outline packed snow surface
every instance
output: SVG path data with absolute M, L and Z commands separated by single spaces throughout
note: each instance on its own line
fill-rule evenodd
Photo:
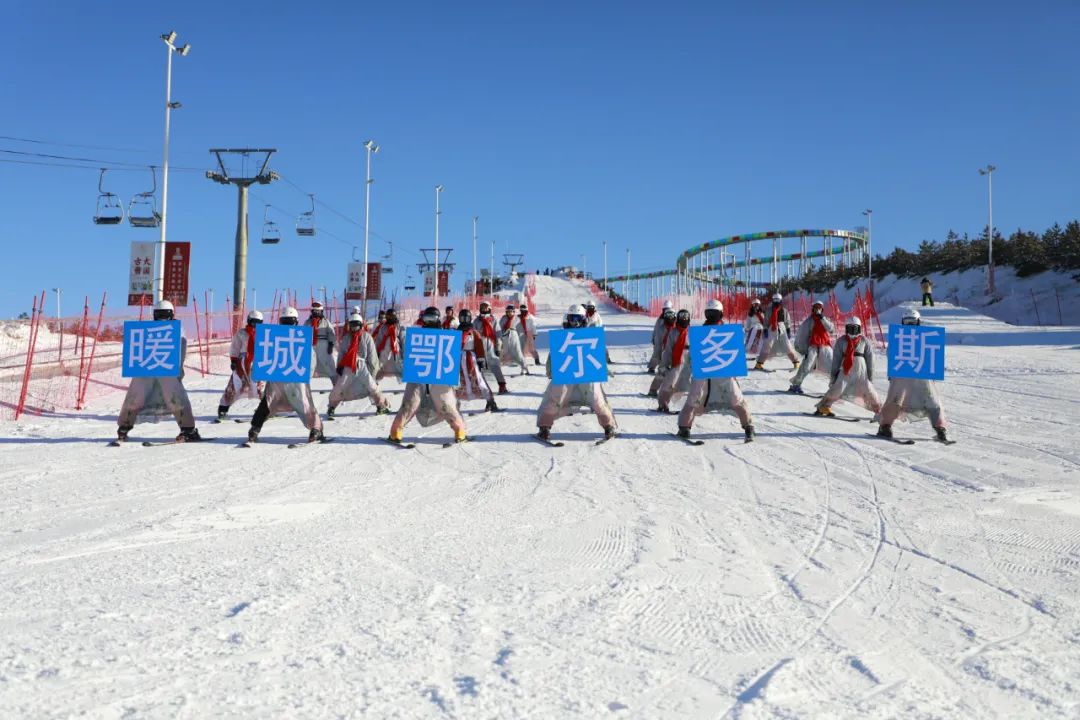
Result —
M 644 366 L 652 320 L 602 307 L 616 374 L 607 385 L 622 437 L 595 447 L 600 430 L 591 414 L 565 418 L 553 430 L 566 447 L 553 450 L 530 439 L 545 378 L 512 376 L 503 414 L 466 417 L 474 443 L 443 449 L 447 427 L 406 429 L 419 446 L 410 452 L 384 444 L 390 418 L 373 416 L 367 402 L 346 403 L 326 429 L 334 443 L 288 451 L 306 432 L 295 418 L 272 419 L 253 449 L 236 449 L 246 424 L 210 425 L 225 377 L 187 378 L 202 433 L 218 441 L 194 446 L 108 448 L 122 394 L 105 397 L 87 412 L 28 418 L 0 429 L 0 717 L 484 717 L 489 718 L 1080 717 L 1080 462 L 1075 426 L 1080 415 L 1080 334 L 1074 329 L 1019 329 L 944 303 L 925 315 L 951 332 L 945 397 L 954 447 L 932 442 L 928 423 L 896 424 L 897 436 L 927 439 L 906 447 L 869 437 L 876 425 L 807 417 L 815 400 L 787 395 L 787 360 L 743 380 L 759 436 L 749 445 L 730 416 L 703 416 L 694 427 L 706 445 L 692 448 L 672 436 L 676 418 L 653 413 Z M 563 279 L 540 277 L 536 302 L 546 329 L 586 290 Z M 138 425 L 132 439 L 172 437 L 176 424 Z M 839 404 L 840 414 L 869 418 L 861 409 Z M 825 379 L 814 375 L 804 387 L 820 393 Z M 395 406 L 401 386 L 387 382 Z

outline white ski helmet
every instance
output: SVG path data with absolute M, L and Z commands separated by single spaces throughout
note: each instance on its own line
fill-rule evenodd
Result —
M 779 293 L 774 293 L 771 298 L 772 302 L 777 303 L 782 302 L 782 295 Z
M 845 330 L 846 334 L 853 337 L 861 334 L 862 330 L 862 320 L 857 316 L 853 315 L 846 321 Z
M 909 308 L 902 314 L 901 323 L 904 325 L 921 325 L 921 315 L 917 309 Z
M 283 319 L 286 318 L 298 319 L 298 311 L 294 307 L 288 306 L 283 309 L 279 317 Z
M 348 317 L 348 321 L 350 324 L 357 323 L 363 324 L 363 320 L 362 315 L 358 312 L 354 310 Z
M 248 315 L 247 319 L 249 322 L 254 321 L 262 322 L 264 318 L 262 313 L 257 310 L 252 310 Z
M 175 315 L 174 308 L 172 303 L 166 300 L 161 300 L 154 305 L 152 313 L 153 320 L 158 321 L 175 320 Z
M 662 307 L 662 310 L 672 310 L 674 309 L 673 304 L 671 300 L 665 300 Z
M 570 306 L 567 311 L 566 315 L 576 315 L 585 316 L 585 309 L 582 305 L 576 304 Z
M 709 300 L 705 307 L 705 311 L 714 310 L 723 312 L 723 308 L 722 304 L 719 299 L 713 299 Z
M 154 304 L 153 311 L 167 311 L 174 312 L 174 306 L 170 301 L 166 300 L 161 300 Z
M 761 302 L 760 298 L 756 297 L 754 297 L 751 302 L 751 306 L 756 306 L 761 304 Z

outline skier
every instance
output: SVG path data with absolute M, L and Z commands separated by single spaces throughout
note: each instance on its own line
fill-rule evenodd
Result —
M 752 442 L 756 435 L 748 403 L 736 378 L 732 377 L 696 379 L 691 381 L 687 399 L 678 417 L 678 437 L 688 440 L 694 420 L 697 416 L 711 411 L 732 414 L 738 418 L 744 430 L 746 442 Z M 719 325 L 723 318 L 723 308 L 720 300 L 712 299 L 706 304 L 704 326 Z
M 785 352 L 796 370 L 799 366 L 799 361 L 791 345 L 791 330 L 787 322 L 786 312 L 782 303 L 783 298 L 778 292 L 772 295 L 772 303 L 768 311 L 768 319 L 765 324 L 761 349 L 754 370 L 764 370 L 764 364 L 773 354 L 777 354 L 781 351 Z
M 824 314 L 824 304 L 817 300 L 812 306 L 810 317 L 801 324 L 794 341 L 795 350 L 805 356 L 804 360 L 791 382 L 788 392 L 803 395 L 802 383 L 812 370 L 830 374 L 832 365 L 832 334 L 834 330 L 833 324 Z
M 267 382 L 261 401 L 253 416 L 248 434 L 248 443 L 255 443 L 264 423 L 271 414 L 283 413 L 291 409 L 296 412 L 309 432 L 308 442 L 325 441 L 322 430 L 322 421 L 314 403 L 309 382 L 297 383 Z M 279 324 L 289 326 L 297 326 L 299 315 L 294 307 L 285 307 L 279 318 Z
M 444 317 L 442 324 L 442 329 L 457 329 L 457 325 L 453 306 L 446 306 Z
M 928 416 L 938 441 L 948 442 L 944 410 L 935 381 L 911 378 L 890 378 L 887 395 L 880 414 L 880 423 L 877 435 L 892 439 L 892 425 L 899 417 L 916 418 Z M 901 319 L 902 325 L 921 325 L 921 315 L 916 309 L 906 309 Z
M 220 400 L 215 422 L 221 422 L 226 419 L 229 410 L 236 400 L 241 398 L 260 399 L 264 383 L 252 383 L 251 378 L 251 369 L 254 358 L 255 328 L 263 322 L 263 314 L 256 309 L 249 313 L 245 327 L 237 331 L 231 341 L 229 353 L 232 374 Z
M 337 406 L 344 402 L 367 397 L 375 408 L 376 415 L 389 414 L 389 402 L 381 393 L 374 378 L 378 373 L 380 366 L 377 350 L 371 336 L 364 327 L 362 315 L 357 312 L 349 316 L 346 331 L 342 338 L 343 351 L 339 355 L 337 369 L 338 378 L 330 394 L 326 420 L 334 420 Z
M 194 442 L 203 440 L 196 429 L 190 401 L 183 383 L 183 366 L 186 359 L 187 343 L 186 338 L 181 337 L 180 368 L 176 377 L 132 377 L 117 420 L 117 443 L 127 442 L 129 433 L 136 423 L 140 412 L 151 414 L 173 414 L 180 428 L 180 433 L 176 438 L 176 442 Z M 154 305 L 152 317 L 156 321 L 170 321 L 175 319 L 174 307 L 170 301 L 162 300 Z
M 834 343 L 831 371 L 831 384 L 823 398 L 817 403 L 814 415 L 829 417 L 835 416 L 830 407 L 838 400 L 845 399 L 870 409 L 877 416 L 881 410 L 881 401 L 872 383 L 873 377 L 873 353 L 871 345 L 862 334 L 862 320 L 856 316 L 851 316 L 845 326 L 845 334 Z
M 334 348 L 336 340 L 335 329 L 325 317 L 325 311 L 322 303 L 316 301 L 311 304 L 310 315 L 305 324 L 312 326 L 313 332 L 314 369 L 318 372 L 319 376 L 330 378 L 333 383 L 337 377 L 334 354 Z
M 509 394 L 501 365 L 501 345 L 494 317 L 491 312 L 491 305 L 483 300 L 479 305 L 479 317 L 474 319 L 473 326 L 482 337 L 484 346 L 484 369 L 489 371 L 494 375 L 498 385 L 498 394 Z
M 484 340 L 474 328 L 471 310 L 463 308 L 459 313 L 457 327 L 462 332 L 460 381 L 456 392 L 459 402 L 482 399 L 486 401 L 485 411 L 500 412 L 494 399 L 494 395 L 482 372 L 485 357 Z
M 455 441 L 459 443 L 467 440 L 466 428 L 458 409 L 458 399 L 453 386 L 433 385 L 407 382 L 401 406 L 392 423 L 388 440 L 401 445 L 404 428 L 415 416 L 423 427 L 431 426 L 441 419 L 446 421 L 454 431 Z M 428 307 L 420 314 L 424 328 L 441 329 L 441 319 L 437 307 Z
M 671 367 L 669 362 L 673 346 L 681 332 L 685 334 L 690 322 L 689 311 L 684 309 L 677 312 L 672 312 L 671 317 L 672 321 L 670 326 L 665 326 L 658 355 L 658 362 L 655 375 L 651 382 L 647 397 L 657 397 L 660 389 Z
M 689 391 L 691 378 L 688 344 L 688 330 L 691 318 L 688 310 L 682 309 L 677 312 L 674 332 L 669 333 L 658 368 L 659 372 L 653 382 L 660 378 L 661 382 L 657 389 L 659 403 L 657 412 L 670 413 L 669 405 L 675 395 Z
M 656 371 L 667 336 L 675 322 L 675 311 L 670 300 L 664 301 L 661 314 L 655 322 L 652 334 L 652 354 L 648 363 L 647 372 L 652 375 Z
M 537 367 L 541 364 L 540 357 L 536 347 L 536 328 L 534 319 L 530 316 L 527 304 L 521 304 L 519 307 L 519 321 L 516 327 L 523 352 L 527 359 L 531 357 Z
M 499 332 L 501 343 L 501 349 L 500 364 L 505 365 L 515 364 L 520 366 L 523 374 L 530 374 L 522 349 L 519 334 L 514 328 L 516 317 L 516 308 L 512 303 L 506 307 L 504 316 L 499 320 Z
M 752 299 L 747 318 L 744 322 L 745 340 L 745 345 L 747 356 L 756 356 L 760 351 L 760 344 L 762 337 L 765 321 L 764 316 L 762 312 L 760 299 L 756 297 Z
M 401 380 L 403 361 L 404 329 L 399 324 L 397 313 L 395 309 L 391 308 L 385 311 L 384 319 L 373 338 L 377 348 L 378 358 L 381 364 L 376 377 L 377 381 L 388 375 L 394 376 Z
M 597 308 L 594 301 L 590 299 L 584 303 L 584 308 L 586 313 L 587 327 L 603 327 L 603 321 L 601 317 L 597 312 Z M 610 365 L 612 361 L 610 356 L 610 352 L 606 349 L 606 355 L 605 359 L 607 364 Z
M 557 418 L 572 414 L 577 407 L 590 407 L 605 432 L 605 440 L 614 437 L 616 433 L 616 421 L 603 389 L 602 383 L 594 383 L 559 385 L 550 382 L 545 392 L 538 410 L 537 425 L 539 429 L 538 437 L 542 440 L 549 440 L 551 427 Z M 579 305 L 572 305 L 567 311 L 563 324 L 563 329 L 578 329 L 587 327 L 586 309 Z M 552 378 L 552 353 L 549 353 L 546 363 L 546 376 Z
M 386 314 L 385 310 L 380 309 L 377 314 L 375 327 L 370 330 L 370 334 L 372 335 L 373 339 L 377 337 L 385 323 L 385 316 Z
M 922 294 L 922 305 L 933 307 L 934 303 L 932 295 L 933 289 L 933 283 L 925 276 L 921 281 L 920 286 Z

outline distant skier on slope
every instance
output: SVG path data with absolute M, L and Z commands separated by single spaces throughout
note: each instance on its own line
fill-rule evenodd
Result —
M 799 367 L 799 360 L 791 345 L 791 332 L 782 297 L 778 292 L 772 295 L 772 303 L 765 313 L 766 317 L 762 345 L 754 370 L 763 370 L 765 362 L 775 354 L 785 353 L 796 369 Z
M 660 360 L 666 338 L 675 322 L 675 312 L 672 301 L 664 300 L 661 314 L 655 322 L 651 338 L 652 346 L 652 352 L 647 367 L 647 372 L 651 374 L 655 373 Z
M 308 442 L 325 441 L 322 430 L 322 421 L 314 403 L 309 382 L 286 383 L 280 382 L 267 382 L 262 399 L 253 416 L 248 434 L 248 443 L 256 443 L 263 425 L 270 415 L 286 412 L 290 409 L 297 413 L 304 425 L 309 431 Z M 281 313 L 279 320 L 280 325 L 294 326 L 298 324 L 299 318 L 297 310 L 287 306 Z
M 255 336 L 256 329 L 263 321 L 263 314 L 257 310 L 253 310 L 248 315 L 246 326 L 236 332 L 231 341 L 229 352 L 231 371 L 231 376 L 219 402 L 216 422 L 222 422 L 227 416 L 230 408 L 236 400 L 244 398 L 257 400 L 261 398 L 264 383 L 251 381 L 251 369 L 254 358 Z
M 755 297 L 751 302 L 747 317 L 744 322 L 745 342 L 746 353 L 748 357 L 754 356 L 755 357 L 760 353 L 765 323 L 765 319 L 761 307 L 761 302 L 759 298 Z
M 378 415 L 389 414 L 389 401 L 382 395 L 374 378 L 380 369 L 377 350 L 371 335 L 365 329 L 363 319 L 360 313 L 355 313 L 349 316 L 346 331 L 342 338 L 342 351 L 339 356 L 337 367 L 338 380 L 330 394 L 326 420 L 334 419 L 337 407 L 344 402 L 368 397 Z
M 615 437 L 616 431 L 616 421 L 603 389 L 602 383 L 592 383 L 561 385 L 550 382 L 545 392 L 538 410 L 537 423 L 539 430 L 538 437 L 543 440 L 549 440 L 551 427 L 558 418 L 572 414 L 577 407 L 589 407 L 596 416 L 605 433 L 605 438 Z M 580 305 L 574 305 L 569 308 L 564 318 L 563 329 L 578 329 L 587 327 L 586 310 Z M 549 353 L 546 363 L 546 376 L 552 378 L 552 353 Z
M 668 404 L 675 391 L 676 384 L 681 384 L 680 393 L 689 389 L 689 378 L 680 378 L 684 362 L 688 365 L 688 331 L 691 320 L 689 311 L 681 308 L 676 314 L 674 327 L 667 335 L 655 376 L 650 386 L 650 394 L 659 398 L 657 412 L 669 412 Z
M 180 428 L 180 434 L 176 437 L 177 442 L 196 442 L 202 440 L 196 428 L 190 401 L 183 383 L 184 372 L 183 365 L 186 360 L 187 342 L 182 336 L 181 341 L 180 366 L 177 377 L 132 377 L 117 419 L 117 443 L 127 442 L 129 432 L 137 422 L 140 413 L 155 414 L 173 414 Z M 170 321 L 175 319 L 174 307 L 170 301 L 162 300 L 154 305 L 152 316 L 154 321 Z
M 844 399 L 862 406 L 877 414 L 881 412 L 881 401 L 872 383 L 873 377 L 873 351 L 869 341 L 862 335 L 862 320 L 856 316 L 851 316 L 845 326 L 845 334 L 838 338 L 833 348 L 830 386 L 823 398 L 817 403 L 815 415 L 829 417 L 834 415 L 831 408 L 836 401 Z
M 404 428 L 415 416 L 423 427 L 428 427 L 442 420 L 448 423 L 454 432 L 455 442 L 463 442 L 467 440 L 465 424 L 458 409 L 458 399 L 453 386 L 407 383 L 400 408 L 392 423 L 388 440 L 399 445 L 402 441 Z M 421 314 L 422 327 L 432 329 L 441 329 L 441 319 L 437 307 L 428 307 Z
M 376 345 L 378 356 L 381 366 L 376 377 L 377 381 L 389 375 L 401 379 L 403 367 L 404 330 L 401 326 L 395 308 L 385 310 L 384 319 L 373 339 Z
M 541 365 L 540 357 L 536 347 L 536 328 L 535 321 L 530 315 L 527 304 L 521 304 L 519 307 L 519 319 L 516 327 L 523 352 L 527 360 L 531 358 L 537 366 Z
M 442 324 L 442 329 L 457 329 L 457 322 L 453 306 L 445 306 L 444 317 Z
M 316 301 L 311 304 L 310 316 L 305 324 L 312 326 L 313 336 L 313 348 L 315 360 L 314 370 L 318 371 L 319 376 L 330 378 L 332 382 L 337 380 L 336 366 L 334 355 L 336 336 L 334 327 L 325 316 L 325 311 L 322 303 Z
M 915 418 L 928 417 L 939 441 L 948 442 L 944 409 L 935 381 L 911 378 L 890 378 L 889 387 L 880 415 L 879 436 L 892 438 L 892 425 L 899 418 Z M 903 313 L 901 321 L 903 325 L 921 325 L 921 315 L 917 310 L 908 309 Z
M 473 326 L 478 332 L 483 340 L 484 346 L 484 357 L 483 368 L 493 374 L 498 384 L 498 394 L 509 394 L 501 364 L 501 345 L 498 328 L 489 303 L 484 301 L 479 304 L 479 317 L 473 320 Z
M 719 412 L 733 415 L 738 418 L 744 430 L 745 442 L 751 442 L 756 435 L 748 403 L 736 378 L 728 378 L 692 379 L 686 401 L 678 417 L 678 437 L 688 440 L 694 421 L 697 416 L 710 412 Z M 706 304 L 704 326 L 720 325 L 723 318 L 723 305 L 718 299 L 712 299 Z M 688 360 L 685 367 L 688 375 L 690 365 Z
M 494 394 L 482 371 L 483 362 L 485 358 L 485 348 L 483 339 L 475 329 L 471 311 L 463 308 L 458 315 L 457 328 L 461 333 L 461 355 L 460 380 L 456 392 L 459 403 L 474 400 L 485 400 L 485 411 L 500 412 L 494 398 Z
M 824 314 L 824 304 L 817 300 L 812 306 L 810 315 L 800 326 L 795 336 L 794 349 L 805 357 L 791 382 L 788 392 L 803 395 L 802 383 L 812 370 L 828 375 L 831 373 L 832 361 L 832 334 L 834 330 L 833 324 Z
M 505 309 L 505 314 L 499 321 L 499 330 L 501 349 L 500 361 L 502 365 L 519 365 L 522 370 L 522 374 L 530 374 L 522 349 L 520 337 L 515 327 L 517 307 L 510 303 Z

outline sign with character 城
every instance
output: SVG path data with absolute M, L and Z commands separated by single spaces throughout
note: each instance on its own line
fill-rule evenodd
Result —
M 287 383 L 305 383 L 310 381 L 313 362 L 311 326 L 279 325 L 260 324 L 256 327 L 255 350 L 252 366 L 252 380 L 265 381 Z

